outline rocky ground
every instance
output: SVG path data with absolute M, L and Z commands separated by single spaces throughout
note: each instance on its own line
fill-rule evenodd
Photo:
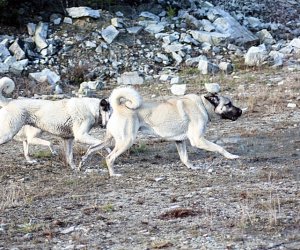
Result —
M 0 249 L 218 249 L 300 249 L 299 213 L 300 123 L 300 45 L 299 1 L 230 1 L 216 0 L 211 2 L 227 11 L 244 27 L 253 34 L 266 28 L 272 37 L 260 42 L 265 47 L 257 53 L 257 66 L 246 65 L 245 58 L 249 45 L 227 44 L 209 44 L 191 39 L 191 30 L 210 30 L 213 18 L 210 4 L 200 8 L 204 1 L 171 1 L 171 6 L 162 0 L 160 5 L 147 4 L 136 9 L 124 8 L 108 11 L 100 10 L 101 18 L 73 18 L 72 24 L 63 22 L 64 15 L 54 15 L 49 21 L 44 19 L 45 12 L 25 20 L 37 24 L 42 19 L 47 35 L 36 41 L 27 28 L 15 29 L 6 26 L 0 27 L 0 76 L 11 76 L 16 82 L 17 88 L 13 94 L 14 99 L 19 96 L 53 98 L 52 94 L 57 86 L 61 87 L 64 95 L 68 97 L 77 93 L 81 83 L 90 81 L 100 87 L 90 92 L 99 96 L 108 96 L 112 89 L 118 85 L 118 80 L 124 72 L 139 72 L 132 79 L 142 82 L 134 86 L 147 98 L 159 98 L 172 93 L 171 79 L 178 79 L 186 88 L 186 93 L 204 93 L 204 83 L 219 82 L 224 94 L 230 96 L 239 107 L 248 108 L 246 113 L 235 122 L 213 120 L 208 129 L 206 138 L 224 147 L 230 152 L 242 156 L 237 160 L 228 160 L 220 155 L 188 147 L 191 161 L 202 168 L 193 172 L 181 164 L 174 144 L 157 139 L 150 139 L 140 135 L 135 145 L 116 161 L 116 171 L 123 176 L 119 178 L 109 178 L 103 159 L 105 152 L 100 152 L 94 155 L 81 173 L 75 173 L 65 165 L 61 150 L 61 140 L 47 133 L 43 136 L 52 141 L 59 153 L 56 157 L 40 146 L 31 146 L 30 150 L 33 157 L 39 160 L 36 164 L 27 164 L 22 155 L 22 142 L 12 141 L 0 147 Z M 121 9 L 124 14 L 122 27 L 116 27 L 119 33 L 111 43 L 107 42 L 103 29 L 112 23 Z M 221 62 L 233 67 L 229 70 L 203 73 L 205 69 L 199 67 L 199 56 L 205 56 L 214 68 Z M 77 164 L 87 148 L 87 145 L 75 144 L 75 155 Z M 47 81 L 38 81 L 29 73 L 36 73 L 48 69 Z M 146 32 L 147 26 L 153 24 L 156 28 L 163 24 L 163 34 Z M 135 34 L 127 30 L 146 21 L 143 30 Z M 157 16 L 139 17 L 138 13 L 150 10 Z M 103 137 L 104 131 L 96 127 L 92 132 L 93 136 Z M 46 49 L 39 51 L 37 41 L 48 44 Z M 193 2 L 199 7 L 195 9 L 189 5 Z M 26 4 L 21 7 L 24 14 L 27 9 Z M 14 50 L 9 49 L 14 42 Z M 60 18 L 60 24 L 54 24 Z
M 207 138 L 223 146 L 231 152 L 242 156 L 237 160 L 226 160 L 222 156 L 189 147 L 190 156 L 193 162 L 202 167 L 199 171 L 192 171 L 184 167 L 179 161 L 174 144 L 141 137 L 131 150 L 118 159 L 116 170 L 124 175 L 119 178 L 109 178 L 103 163 L 104 152 L 94 155 L 83 173 L 74 173 L 64 165 L 61 156 L 51 157 L 43 148 L 32 146 L 31 153 L 40 160 L 37 164 L 29 165 L 23 160 L 21 143 L 14 141 L 0 147 L 1 160 L 0 249 L 299 249 L 299 174 L 300 160 L 299 108 L 287 108 L 289 102 L 299 103 L 300 80 L 298 72 L 290 72 L 286 67 L 281 70 L 259 69 L 242 70 L 233 76 L 214 76 L 211 81 L 221 81 L 223 92 L 233 98 L 240 107 L 248 107 L 248 112 L 235 122 L 213 121 L 208 131 Z M 159 93 L 169 93 L 169 86 L 165 84 L 152 86 L 143 86 L 139 88 L 143 94 L 149 96 Z M 188 92 L 203 92 L 203 85 L 191 77 Z M 77 162 L 86 148 L 85 145 L 76 145 Z M 59 140 L 48 135 L 58 149 L 61 149 Z M 103 132 L 96 130 L 92 133 L 101 137 Z

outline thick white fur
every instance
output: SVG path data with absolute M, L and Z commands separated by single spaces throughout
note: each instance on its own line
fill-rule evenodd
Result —
M 215 114 L 213 105 L 202 96 L 191 94 L 180 97 L 172 97 L 162 101 L 142 102 L 142 99 L 138 92 L 131 88 L 120 88 L 114 90 L 110 97 L 110 103 L 113 109 L 112 115 L 107 125 L 106 137 L 105 141 L 96 146 L 91 146 L 82 160 L 79 166 L 81 168 L 91 153 L 104 147 L 113 139 L 115 140 L 115 146 L 112 152 L 106 157 L 106 161 L 109 171 L 110 176 L 119 176 L 114 171 L 113 165 L 116 158 L 132 146 L 136 138 L 138 131 L 151 134 L 167 140 L 175 141 L 181 161 L 189 168 L 196 169 L 188 158 L 186 147 L 186 140 L 190 141 L 191 145 L 205 150 L 217 152 L 230 159 L 238 158 L 238 156 L 230 153 L 220 146 L 213 143 L 205 139 L 204 135 L 206 128 L 211 116 Z
M 97 123 L 101 111 L 101 116 L 107 118 L 106 112 L 100 108 L 100 103 L 101 99 L 95 98 L 74 98 L 55 101 L 45 100 L 41 100 L 26 98 L 10 100 L 6 99 L 2 94 L 3 92 L 8 93 L 12 92 L 14 88 L 14 82 L 9 78 L 5 77 L 0 79 L 0 106 L 4 106 L 0 111 L 0 145 L 7 142 L 13 138 L 19 131 L 23 129 L 19 135 L 23 141 L 26 140 L 30 143 L 36 143 L 49 146 L 45 141 L 41 142 L 37 137 L 41 131 L 46 131 L 60 137 L 64 140 L 64 149 L 67 163 L 75 170 L 75 165 L 73 161 L 73 140 L 91 145 L 98 145 L 101 141 L 88 134 L 93 125 Z M 28 143 L 24 148 L 25 158 L 28 151 Z M 31 125 L 29 128 L 27 125 Z

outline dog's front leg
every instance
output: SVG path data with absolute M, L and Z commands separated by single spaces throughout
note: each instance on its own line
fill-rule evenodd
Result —
M 186 145 L 186 141 L 185 140 L 183 141 L 176 141 L 176 145 L 178 153 L 180 157 L 180 159 L 184 165 L 188 167 L 190 169 L 199 169 L 199 167 L 196 167 L 189 161 L 187 151 Z
M 232 154 L 227 151 L 222 147 L 216 144 L 209 141 L 202 137 L 201 137 L 196 140 L 192 139 L 192 140 L 190 139 L 192 147 L 193 146 L 195 146 L 201 149 L 207 150 L 208 151 L 217 152 L 221 154 L 227 158 L 230 159 L 234 159 L 239 158 L 239 156 Z
M 74 139 L 72 138 L 68 138 L 63 140 L 65 156 L 67 164 L 74 170 L 76 170 L 76 166 L 73 159 L 73 143 Z

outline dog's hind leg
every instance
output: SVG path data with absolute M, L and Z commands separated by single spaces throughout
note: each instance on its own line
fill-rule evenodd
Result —
M 91 154 L 108 146 L 111 140 L 111 138 L 107 138 L 109 139 L 106 139 L 102 142 L 101 143 L 90 146 L 85 154 L 82 158 L 77 169 L 79 171 L 80 171 L 82 167 L 83 167 L 86 162 L 88 158 Z
M 109 172 L 110 177 L 115 176 L 117 177 L 122 175 L 120 174 L 116 174 L 113 166 L 116 159 L 119 156 L 132 146 L 134 139 L 125 139 L 127 140 L 123 140 L 117 141 L 116 139 L 116 143 L 115 147 L 111 153 L 106 157 L 106 161 Z
M 196 167 L 189 161 L 187 151 L 186 145 L 186 141 L 184 140 L 182 141 L 176 141 L 176 145 L 178 153 L 179 153 L 180 159 L 184 165 L 191 169 L 199 169 L 199 167 Z
M 74 170 L 76 170 L 76 166 L 73 159 L 73 143 L 74 139 L 70 138 L 66 139 L 63 140 L 64 147 L 64 151 L 67 164 Z
M 52 155 L 56 155 L 57 153 L 53 147 L 52 143 L 49 141 L 41 139 L 41 138 L 34 137 L 32 138 L 28 138 L 28 143 L 31 144 L 46 146 L 48 147 L 52 154 Z

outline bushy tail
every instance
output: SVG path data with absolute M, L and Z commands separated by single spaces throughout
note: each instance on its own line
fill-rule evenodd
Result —
M 118 110 L 122 107 L 126 107 L 128 109 L 132 110 L 136 109 L 140 107 L 143 101 L 141 96 L 140 95 L 137 91 L 130 87 L 124 87 L 120 88 L 114 89 L 109 99 L 110 104 L 113 110 L 113 112 Z
M 0 79 L 0 106 L 4 106 L 10 101 L 2 95 L 4 94 L 2 93 L 8 94 L 12 92 L 15 88 L 15 84 L 13 80 L 7 77 L 4 77 Z

